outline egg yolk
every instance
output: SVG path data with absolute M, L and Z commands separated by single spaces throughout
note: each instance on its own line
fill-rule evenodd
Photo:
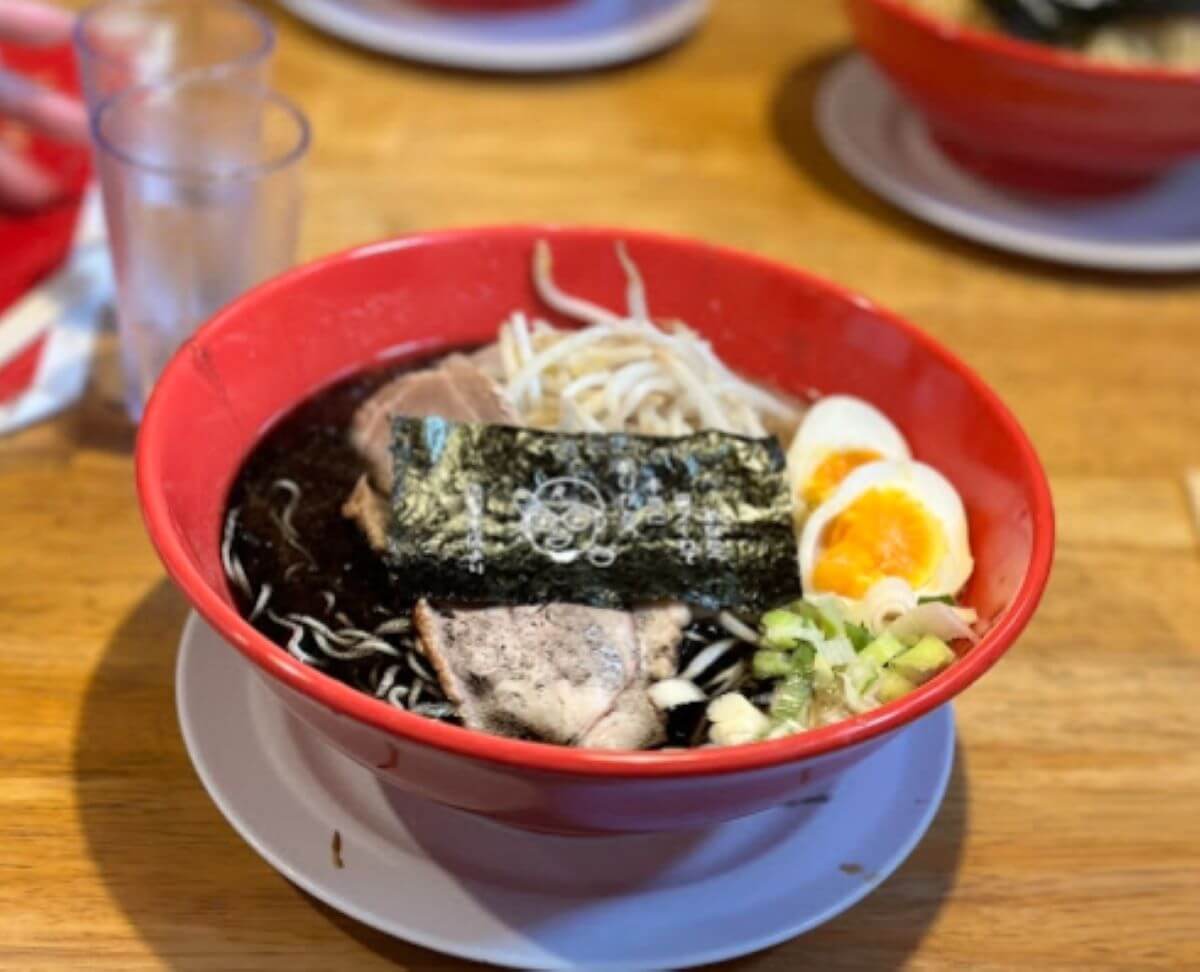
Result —
M 910 494 L 898 488 L 876 488 L 865 492 L 832 520 L 826 529 L 811 581 L 817 590 L 856 599 L 863 597 L 874 583 L 883 577 L 900 577 L 917 589 L 930 578 L 946 547 L 944 532 L 939 522 Z
M 870 450 L 849 450 L 830 454 L 816 467 L 804 488 L 803 498 L 809 509 L 814 508 L 826 499 L 849 473 L 860 466 L 883 457 L 878 453 Z

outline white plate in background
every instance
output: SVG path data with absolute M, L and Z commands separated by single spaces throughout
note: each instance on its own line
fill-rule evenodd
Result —
M 516 73 L 556 72 L 595 69 L 638 59 L 673 44 L 689 34 L 705 18 L 711 0 L 568 0 L 560 5 L 499 14 L 445 13 L 402 0 L 279 0 L 293 15 L 343 40 L 387 54 L 443 66 L 474 70 Z
M 1057 200 L 1005 191 L 969 174 L 946 157 L 931 140 L 921 119 L 866 57 L 856 54 L 837 63 L 825 77 L 817 96 L 816 114 L 817 128 L 830 152 L 859 181 L 903 210 L 944 230 L 1002 249 L 1063 264 L 1109 270 L 1162 273 L 1200 270 L 1200 163 L 1190 165 L 1148 187 L 1120 196 L 1097 201 Z

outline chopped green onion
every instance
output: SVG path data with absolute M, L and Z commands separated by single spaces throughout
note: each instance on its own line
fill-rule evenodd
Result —
M 944 641 L 932 635 L 926 635 L 913 646 L 892 660 L 890 667 L 915 685 L 922 685 L 953 663 L 956 657 L 954 653 Z
M 769 710 L 773 724 L 791 722 L 803 726 L 807 724 L 813 696 L 811 682 L 802 675 L 789 675 L 774 691 Z
M 885 632 L 877 637 L 861 651 L 860 656 L 870 659 L 882 668 L 893 658 L 902 653 L 906 646 L 891 633 Z
M 792 653 L 792 672 L 807 678 L 811 676 L 817 652 L 811 644 L 801 644 Z
M 861 654 L 847 666 L 845 674 L 849 682 L 857 693 L 864 694 L 869 691 L 882 675 L 882 667 L 870 658 Z
M 835 690 L 837 683 L 833 667 L 823 654 L 817 654 L 813 663 L 812 675 L 813 689 L 818 692 L 829 692 Z
M 800 617 L 814 625 L 826 637 L 835 637 L 841 633 L 839 625 L 815 604 L 803 599 L 799 599 L 791 603 L 788 607 L 788 611 Z
M 764 614 L 761 620 L 763 634 L 762 643 L 766 647 L 790 650 L 802 644 L 812 644 L 821 637 L 819 629 L 810 621 L 789 610 L 783 609 L 775 609 Z
M 771 648 L 761 648 L 753 656 L 752 665 L 754 676 L 759 679 L 782 678 L 791 673 L 793 665 L 791 653 L 781 649 Z
M 847 637 L 839 635 L 835 637 L 823 640 L 817 647 L 818 654 L 826 660 L 831 666 L 844 666 L 854 660 L 856 656 L 853 646 Z
M 875 689 L 875 693 L 878 699 L 884 703 L 895 700 L 913 691 L 916 687 L 913 683 L 897 672 L 890 669 L 885 669 Z
M 773 723 L 771 728 L 764 738 L 768 740 L 775 740 L 799 733 L 807 728 L 806 726 L 792 721 L 785 721 L 777 724 Z
M 856 652 L 860 652 L 869 644 L 872 638 L 867 626 L 848 621 L 845 625 L 846 635 L 850 640 Z

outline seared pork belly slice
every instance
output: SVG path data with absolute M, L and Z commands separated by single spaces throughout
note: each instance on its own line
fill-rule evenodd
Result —
M 357 523 L 372 548 L 378 551 L 386 551 L 390 516 L 388 499 L 394 479 L 391 448 L 391 421 L 394 416 L 439 416 L 454 420 L 519 425 L 519 418 L 497 385 L 469 358 L 460 354 L 452 354 L 442 361 L 437 368 L 405 374 L 384 385 L 362 404 L 351 419 L 350 442 L 367 462 L 369 474 L 360 479 L 342 507 L 343 514 Z
M 580 748 L 601 749 L 646 749 L 665 741 L 665 717 L 653 704 L 646 690 L 648 683 L 639 682 L 630 686 L 615 699 L 612 708 L 582 736 L 573 743 Z
M 385 384 L 358 408 L 351 420 L 349 437 L 353 446 L 367 460 L 373 485 L 385 495 L 390 493 L 393 480 L 391 444 L 391 419 L 398 415 L 417 417 L 438 416 L 452 420 L 512 425 L 520 425 L 520 419 L 497 385 L 463 354 L 453 354 L 444 359 L 436 368 L 408 373 Z
M 502 382 L 505 378 L 505 371 L 499 342 L 493 342 L 471 352 L 467 356 L 471 362 L 475 365 L 485 374 L 497 382 Z
M 453 354 L 446 358 L 439 369 L 447 375 L 465 408 L 461 414 L 432 413 L 450 419 L 516 426 L 523 424 L 518 414 L 496 382 L 490 378 L 472 358 L 459 354 Z
M 634 749 L 652 745 L 664 739 L 663 718 L 648 701 L 647 689 L 652 680 L 650 656 L 662 671 L 662 659 L 675 653 L 689 612 L 675 607 L 653 608 L 633 613 L 566 604 L 453 610 L 433 607 L 422 600 L 413 612 L 422 649 L 433 665 L 445 693 L 457 705 L 465 726 L 497 734 L 591 748 Z
M 686 605 L 669 603 L 642 607 L 634 611 L 634 619 L 638 639 L 641 646 L 644 671 L 652 682 L 672 677 L 678 671 L 679 651 L 683 629 L 691 622 L 691 611 Z
M 665 740 L 664 717 L 649 699 L 648 688 L 652 683 L 673 676 L 677 671 L 682 632 L 691 619 L 691 611 L 685 606 L 677 603 L 636 609 L 632 614 L 637 650 L 635 661 L 636 667 L 628 684 L 607 714 L 578 740 L 576 745 L 585 748 L 608 749 L 644 749 Z

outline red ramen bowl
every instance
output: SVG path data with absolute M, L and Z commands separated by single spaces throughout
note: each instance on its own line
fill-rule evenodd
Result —
M 137 450 L 137 483 L 147 529 L 169 573 L 197 610 L 312 730 L 391 784 L 430 799 L 524 827 L 571 833 L 635 832 L 700 827 L 824 791 L 833 777 L 912 721 L 950 700 L 997 662 L 1028 622 L 1046 584 L 1052 556 L 1053 514 L 1046 479 L 1033 448 L 1009 411 L 979 378 L 921 331 L 863 298 L 799 271 L 736 251 L 646 232 L 533 226 L 443 231 L 362 246 L 291 271 L 234 301 L 184 345 L 163 373 L 144 415 Z M 531 253 L 539 237 L 552 243 L 560 285 L 595 301 L 623 307 L 624 282 L 614 255 L 614 241 L 625 240 L 647 283 L 655 314 L 688 320 L 732 367 L 796 393 L 812 388 L 861 395 L 885 410 L 908 435 L 916 455 L 938 466 L 958 487 L 968 512 L 977 569 L 964 596 L 989 624 L 987 634 L 959 662 L 905 698 L 847 721 L 782 740 L 735 747 L 656 752 L 582 750 L 505 738 L 444 724 L 396 709 L 307 667 L 255 630 L 238 613 L 223 574 L 220 544 L 227 494 L 243 460 L 267 430 L 305 398 L 336 380 L 377 364 L 492 341 L 503 318 L 516 308 L 546 315 L 529 281 Z
M 958 25 L 914 9 L 903 0 L 845 0 L 859 45 L 883 69 L 923 116 L 934 138 L 952 159 L 985 178 L 1013 188 L 1060 195 L 1088 196 L 1120 192 L 1144 183 L 1200 154 L 1200 73 L 1105 66 L 1072 53 Z

